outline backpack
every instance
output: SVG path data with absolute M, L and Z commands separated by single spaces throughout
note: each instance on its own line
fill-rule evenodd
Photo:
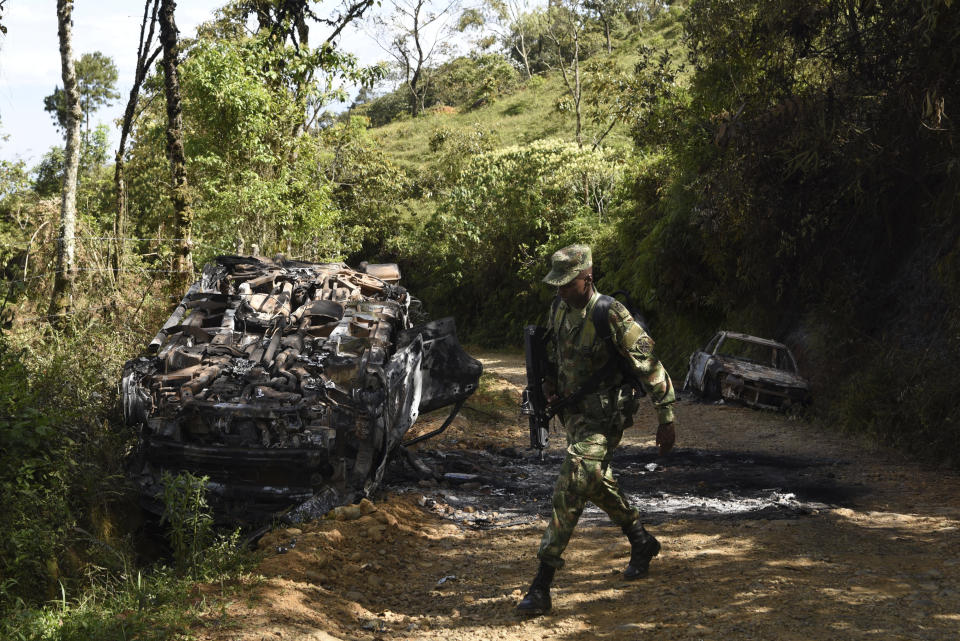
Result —
M 640 382 L 634 374 L 630 366 L 613 343 L 612 331 L 609 319 L 609 310 L 617 295 L 622 294 L 626 301 L 626 307 L 635 322 L 648 334 L 648 328 L 646 322 L 641 313 L 635 307 L 629 293 L 623 290 L 619 290 L 610 295 L 601 294 L 591 314 L 591 320 L 599 337 L 605 342 L 610 357 L 623 374 L 625 383 L 629 384 L 634 390 L 633 396 L 634 400 L 645 395 L 645 391 Z M 631 420 L 636 407 L 630 413 Z

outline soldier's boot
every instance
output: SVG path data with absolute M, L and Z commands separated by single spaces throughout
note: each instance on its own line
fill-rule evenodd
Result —
M 536 575 L 526 595 L 518 604 L 516 608 L 519 613 L 525 615 L 539 615 L 548 612 L 552 606 L 550 594 L 550 589 L 556 569 L 541 562 Z
M 646 531 L 638 519 L 633 525 L 622 528 L 631 545 L 631 557 L 628 565 L 623 572 L 623 577 L 628 580 L 632 580 L 646 576 L 649 570 L 649 565 L 652 558 L 658 555 L 661 547 L 657 539 Z

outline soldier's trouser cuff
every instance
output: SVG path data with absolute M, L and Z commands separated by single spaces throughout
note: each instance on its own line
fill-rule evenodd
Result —
M 671 403 L 657 408 L 656 411 L 658 418 L 658 424 L 661 425 L 668 423 L 674 422 L 675 416 Z
M 538 557 L 541 562 L 547 565 L 556 569 L 560 569 L 564 566 L 565 562 L 561 557 L 554 556 L 542 553 L 538 553 Z
M 641 522 L 641 516 L 639 510 L 634 509 L 634 516 L 626 522 L 621 522 L 613 521 L 618 525 L 623 528 L 629 528 L 636 524 Z

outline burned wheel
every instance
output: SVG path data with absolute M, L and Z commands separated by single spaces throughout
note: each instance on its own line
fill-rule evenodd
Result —
M 711 400 L 717 400 L 721 398 L 721 390 L 719 376 L 709 374 L 705 377 L 704 386 L 704 398 Z

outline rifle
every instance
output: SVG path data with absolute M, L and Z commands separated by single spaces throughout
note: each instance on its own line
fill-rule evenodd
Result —
M 548 369 L 545 338 L 546 328 L 534 325 L 529 325 L 524 328 L 524 335 L 527 381 L 527 386 L 523 391 L 520 410 L 521 414 L 527 415 L 529 420 L 530 447 L 539 450 L 541 461 L 543 457 L 543 451 L 548 442 L 549 423 L 556 410 L 551 412 L 543 392 L 543 385 Z

